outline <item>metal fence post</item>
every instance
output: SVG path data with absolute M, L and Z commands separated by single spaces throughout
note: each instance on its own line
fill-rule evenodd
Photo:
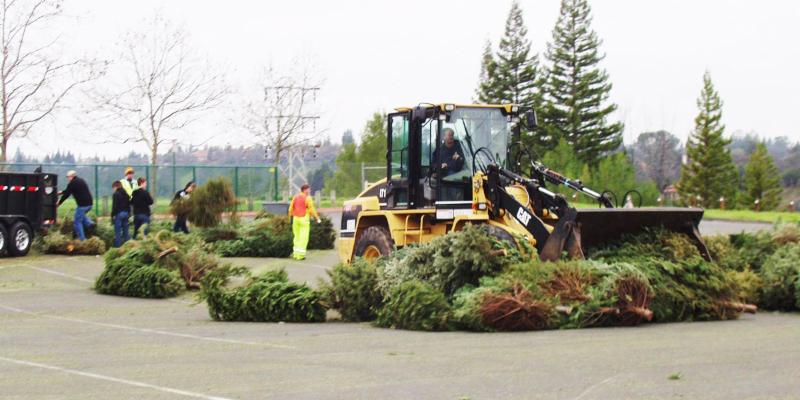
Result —
M 274 167 L 273 168 L 273 178 L 274 196 L 273 200 L 277 202 L 279 200 L 279 196 L 278 171 L 278 167 L 276 166 Z
M 234 192 L 236 197 L 238 198 L 240 194 L 239 191 L 239 167 L 234 167 Z
M 99 199 L 100 198 L 99 187 L 99 166 L 95 163 L 94 168 L 95 198 Z M 95 215 L 97 218 L 100 214 L 99 204 L 95 207 Z
M 192 166 L 192 182 L 193 182 L 197 183 L 196 174 L 196 166 Z

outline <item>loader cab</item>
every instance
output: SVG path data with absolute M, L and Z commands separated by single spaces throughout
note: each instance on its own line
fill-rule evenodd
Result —
M 508 144 L 519 120 L 511 106 L 458 106 L 451 104 L 442 104 L 399 109 L 388 115 L 388 126 L 387 183 L 378 196 L 387 209 L 463 209 L 471 212 L 472 201 L 471 178 L 481 166 L 492 161 L 504 167 L 508 154 Z M 447 218 L 447 214 L 437 213 L 437 217 Z

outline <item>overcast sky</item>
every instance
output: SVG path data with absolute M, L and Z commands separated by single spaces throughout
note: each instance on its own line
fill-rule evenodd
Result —
M 66 0 L 65 9 L 79 18 L 63 21 L 64 36 L 73 50 L 113 58 L 114 45 L 121 33 L 138 25 L 157 10 L 188 29 L 193 46 L 229 72 L 232 83 L 245 91 L 263 65 L 284 67 L 297 57 L 314 59 L 325 82 L 319 97 L 322 119 L 320 125 L 335 142 L 346 128 L 358 133 L 372 112 L 425 102 L 471 102 L 476 84 L 483 45 L 487 39 L 496 44 L 501 36 L 511 1 L 445 1 L 413 0 L 398 2 L 330 0 L 308 1 L 266 1 L 140 0 L 136 1 Z M 626 123 L 625 140 L 630 143 L 641 131 L 665 129 L 684 139 L 692 128 L 703 72 L 709 70 L 725 104 L 723 119 L 728 133 L 753 131 L 768 137 L 786 135 L 800 141 L 797 119 L 800 102 L 800 1 L 722 1 L 607 0 L 592 1 L 593 27 L 603 41 L 601 50 L 607 55 L 601 66 L 608 71 L 613 86 L 610 99 L 620 106 L 614 117 Z M 111 157 L 120 152 L 120 146 L 93 146 L 68 140 L 75 127 L 52 129 L 44 124 L 30 140 L 12 142 L 12 150 L 19 145 L 27 153 L 67 150 L 86 155 L 99 154 Z M 520 0 L 534 51 L 543 54 L 558 14 L 559 0 Z M 211 115 L 193 128 L 202 132 L 220 132 L 216 143 L 237 145 L 239 136 L 223 133 L 223 118 Z M 144 146 L 131 148 L 144 153 Z

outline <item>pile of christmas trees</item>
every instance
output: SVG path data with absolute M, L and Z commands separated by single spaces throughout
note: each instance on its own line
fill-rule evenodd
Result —
M 253 277 L 247 269 L 226 266 L 212 272 L 204 278 L 200 298 L 206 301 L 210 315 L 214 320 L 227 321 L 271 322 L 325 322 L 326 310 L 320 300 L 320 294 L 303 283 L 290 282 L 284 270 L 269 271 Z M 244 282 L 237 285 L 231 285 L 231 278 L 243 278 Z
M 263 213 L 258 215 L 253 222 L 245 224 L 221 226 L 200 230 L 199 234 L 209 243 L 209 249 L 222 257 L 288 257 L 292 252 L 292 229 L 290 219 L 286 216 L 279 216 Z M 321 216 L 321 223 L 312 222 L 308 249 L 332 249 L 336 238 L 336 234 L 331 221 L 327 216 Z
M 493 239 L 485 227 L 468 227 L 462 231 L 438 238 L 429 243 L 398 250 L 391 257 L 372 263 L 356 259 L 351 266 L 339 265 L 330 272 L 331 280 L 321 288 L 323 301 L 332 308 L 337 309 L 346 321 L 373 321 L 376 325 L 402 329 L 500 331 L 630 325 L 653 322 L 732 319 L 744 312 L 756 312 L 755 302 L 767 308 L 790 309 L 798 307 L 798 263 L 800 231 L 797 226 L 789 226 L 775 232 L 708 239 L 715 262 L 704 261 L 694 244 L 685 235 L 659 230 L 653 230 L 592 251 L 592 259 L 546 263 L 532 260 L 533 249 L 515 249 Z
M 33 244 L 34 250 L 46 254 L 77 255 L 101 255 L 112 245 L 114 236 L 113 227 L 108 224 L 101 223 L 97 223 L 90 229 L 86 229 L 87 240 L 83 241 L 77 240 L 74 230 L 74 225 L 72 219 L 68 218 L 64 218 L 41 235 L 37 237 Z
M 133 297 L 156 298 L 174 297 L 187 289 L 196 289 L 200 287 L 200 280 L 208 273 L 219 267 L 219 261 L 215 256 L 204 250 L 202 242 L 194 235 L 173 234 L 167 231 L 161 231 L 141 240 L 126 242 L 122 247 L 109 250 L 104 256 L 105 268 L 95 282 L 95 290 L 99 293 Z

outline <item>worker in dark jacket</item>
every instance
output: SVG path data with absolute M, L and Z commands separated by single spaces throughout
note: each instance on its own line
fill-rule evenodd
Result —
M 68 183 L 65 190 L 61 192 L 61 197 L 58 203 L 59 207 L 65 200 L 71 196 L 75 199 L 76 205 L 73 221 L 74 227 L 74 231 L 78 239 L 82 241 L 86 239 L 85 228 L 90 229 L 95 225 L 87 215 L 93 206 L 93 199 L 86 182 L 82 178 L 78 177 L 76 171 L 71 170 L 67 172 Z
M 133 239 L 137 239 L 138 232 L 142 225 L 146 225 L 143 235 L 148 235 L 151 214 L 151 210 L 150 208 L 153 203 L 153 199 L 147 190 L 147 182 L 145 178 L 139 177 L 137 180 L 137 189 L 134 190 L 131 200 L 134 218 L 134 224 Z
M 115 181 L 112 185 L 114 192 L 112 196 L 112 210 L 111 215 L 114 227 L 115 234 L 113 246 L 115 247 L 119 247 L 124 243 L 129 240 L 129 231 L 130 199 L 127 193 L 119 181 Z
M 184 201 L 188 201 L 189 198 L 196 185 L 194 181 L 188 182 L 183 190 L 177 192 L 173 198 L 172 202 Z M 175 223 L 173 227 L 173 232 L 178 232 L 189 233 L 187 222 L 187 214 L 177 214 Z

